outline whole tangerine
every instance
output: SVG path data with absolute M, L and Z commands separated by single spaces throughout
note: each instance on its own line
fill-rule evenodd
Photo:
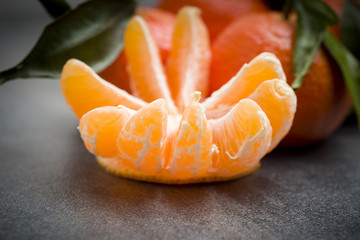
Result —
M 287 81 L 290 85 L 294 80 L 292 55 L 294 47 L 295 31 L 296 24 L 293 20 L 289 21 L 285 21 L 280 13 L 268 12 L 269 13 L 253 14 L 242 17 L 235 21 L 226 28 L 213 44 L 212 48 L 213 58 L 210 73 L 210 93 L 217 89 L 229 80 L 238 70 L 241 66 L 260 53 L 265 51 L 274 53 L 280 60 L 287 78 Z M 310 68 L 304 79 L 302 86 L 295 91 L 298 99 L 298 106 L 293 125 L 288 135 L 282 142 L 282 146 L 296 146 L 312 144 L 325 138 L 335 131 L 339 127 L 346 117 L 351 107 L 351 101 L 345 86 L 339 69 L 333 60 L 326 51 L 320 49 L 316 55 Z
M 268 7 L 265 3 L 265 1 L 259 0 L 227 0 L 225 1 L 219 0 L 161 0 L 158 5 L 159 8 L 175 13 L 177 13 L 180 8 L 187 5 L 190 6 L 195 6 L 201 9 L 202 15 L 203 20 L 207 27 L 209 31 L 210 39 L 213 41 L 224 28 L 231 22 L 235 19 L 241 16 L 251 13 L 257 13 L 264 12 L 268 11 Z

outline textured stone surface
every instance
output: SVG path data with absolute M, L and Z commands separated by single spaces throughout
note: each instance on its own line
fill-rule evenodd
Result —
M 273 152 L 264 159 L 260 169 L 248 177 L 231 182 L 182 186 L 170 186 L 138 182 L 115 177 L 106 173 L 99 168 L 94 159 L 84 148 L 76 129 L 77 121 L 63 100 L 56 80 L 39 80 L 33 79 L 10 82 L 0 87 L 0 239 L 360 239 L 360 135 L 353 121 L 345 125 L 331 138 L 319 145 L 302 149 Z M 18 21 L 0 23 L 1 36 L 0 41 L 0 70 L 9 67 L 21 59 L 36 40 L 46 21 Z

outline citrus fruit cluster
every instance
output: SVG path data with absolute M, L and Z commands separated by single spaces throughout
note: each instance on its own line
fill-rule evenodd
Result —
M 251 173 L 259 166 L 260 159 L 277 145 L 290 129 L 295 113 L 297 100 L 294 92 L 288 84 L 280 62 L 273 53 L 262 53 L 246 64 L 225 84 L 202 102 L 200 94 L 207 95 L 211 55 L 210 42 L 207 29 L 201 19 L 199 9 L 192 7 L 183 7 L 176 17 L 171 46 L 166 65 L 164 65 L 155 40 L 142 17 L 136 16 L 131 19 L 125 32 L 124 50 L 132 95 L 99 77 L 93 70 L 84 63 L 75 59 L 69 60 L 64 67 L 61 78 L 60 85 L 68 104 L 80 120 L 79 131 L 87 149 L 95 155 L 100 165 L 109 172 L 129 178 L 154 182 L 179 184 L 186 183 L 228 180 Z

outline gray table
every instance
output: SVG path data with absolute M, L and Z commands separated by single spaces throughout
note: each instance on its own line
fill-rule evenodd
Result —
M 350 120 L 328 140 L 315 146 L 294 150 L 275 151 L 264 158 L 260 169 L 250 176 L 237 180 L 223 183 L 171 186 L 132 181 L 106 174 L 96 163 L 92 155 L 86 151 L 76 130 L 77 121 L 63 100 L 56 80 L 31 79 L 14 81 L 0 87 L 0 239 L 360 239 L 360 137 L 354 119 Z M 0 69 L 5 69 L 20 60 L 33 45 L 46 21 L 35 19 L 31 21 L 10 19 L 0 22 Z

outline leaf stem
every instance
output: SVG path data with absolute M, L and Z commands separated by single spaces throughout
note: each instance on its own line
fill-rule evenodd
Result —
M 27 77 L 27 73 L 25 70 L 24 66 L 21 63 L 17 65 L 16 66 L 6 70 L 2 72 L 0 72 L 0 85 L 1 85 L 10 80 L 18 78 L 25 78 Z
M 284 5 L 283 10 L 282 10 L 284 14 L 283 16 L 285 20 L 288 20 L 289 18 L 289 16 L 293 7 L 295 0 L 286 0 L 285 4 Z

